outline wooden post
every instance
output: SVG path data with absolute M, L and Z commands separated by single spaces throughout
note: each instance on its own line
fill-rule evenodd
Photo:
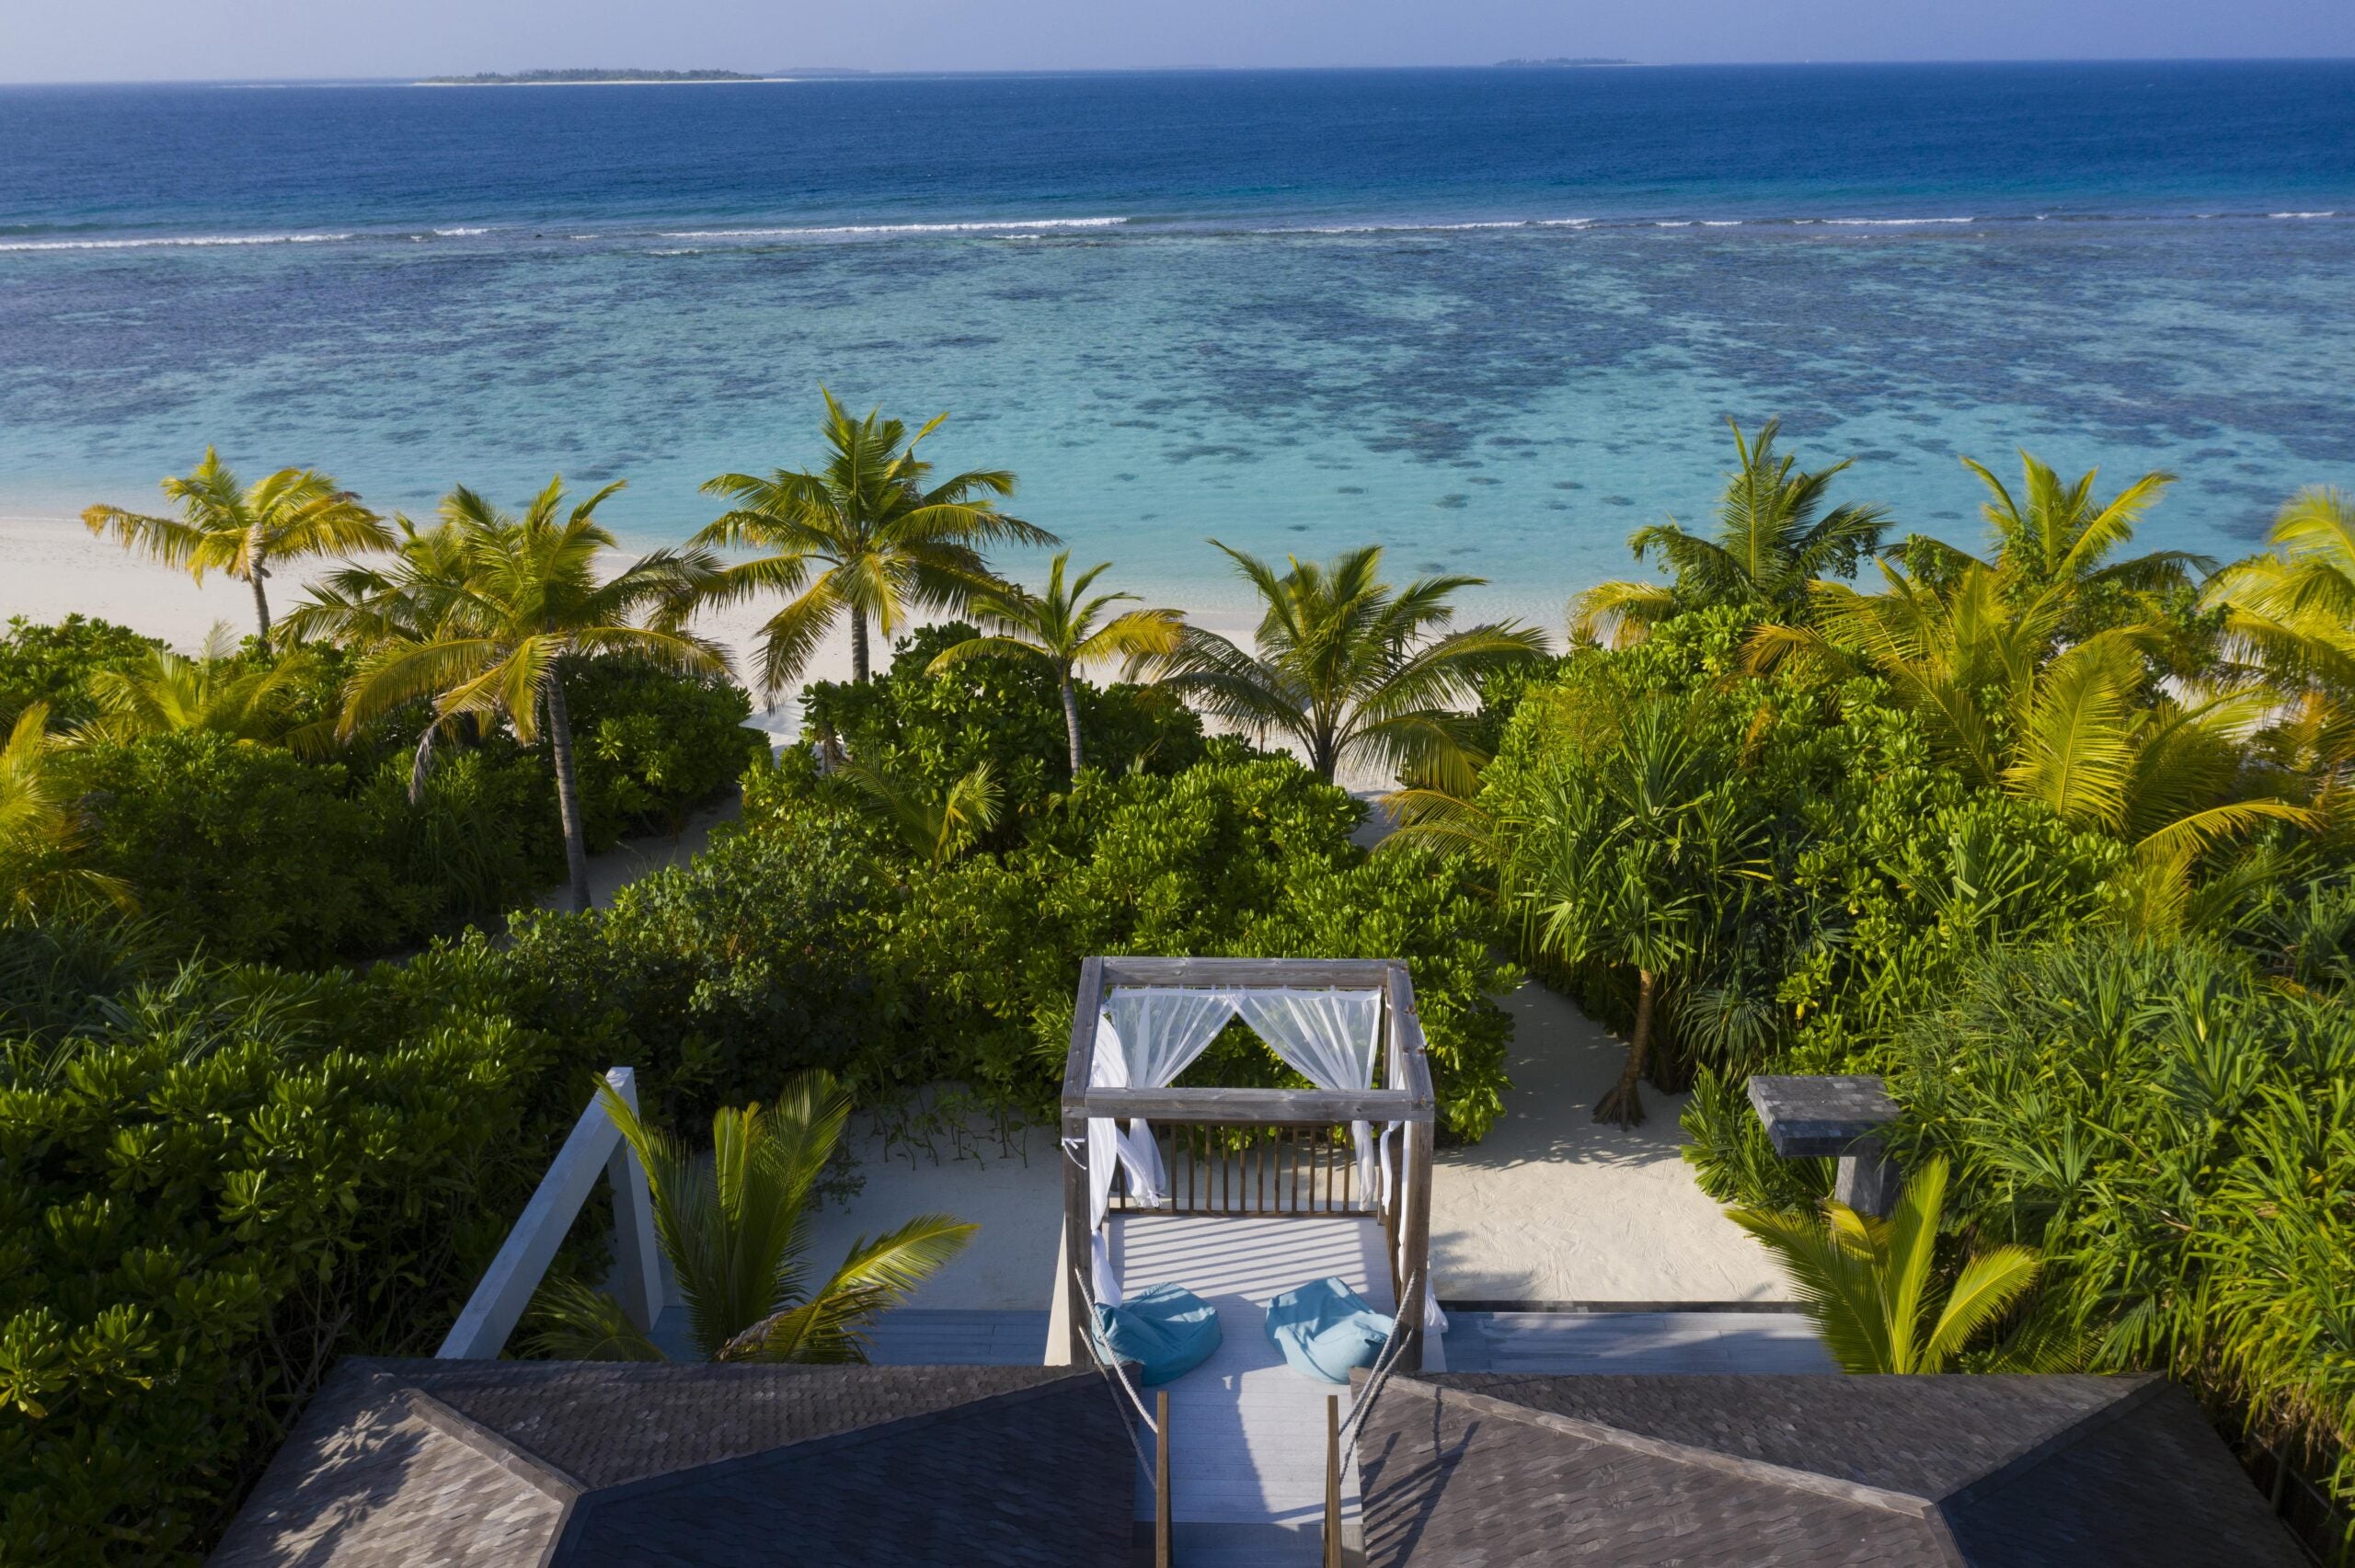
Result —
M 650 1332 L 664 1307 L 657 1240 L 648 1176 L 633 1148 L 622 1139 L 607 1161 L 606 1173 L 613 1197 L 615 1225 L 615 1274 L 621 1301 L 629 1319 L 640 1331 Z M 632 1068 L 615 1067 L 608 1071 L 606 1079 L 633 1114 L 640 1111 Z
M 1089 1087 L 1097 1021 L 1105 990 L 1102 960 L 1092 956 L 1083 961 L 1063 1083 L 1064 1112 L 1061 1119 L 1065 1277 L 1060 1282 L 1067 1305 L 1068 1364 L 1082 1367 L 1089 1362 L 1088 1337 L 1094 1333 L 1093 1314 L 1080 1272 L 1092 1269 L 1091 1197 L 1086 1160 L 1089 1123 L 1085 1116 L 1073 1114 L 1072 1102 Z
M 1404 1186 L 1400 1271 L 1419 1297 L 1431 1290 L 1430 1262 L 1430 1200 L 1433 1164 L 1434 1124 L 1428 1120 L 1409 1121 L 1405 1127 Z M 1424 1309 L 1422 1299 L 1400 1303 L 1406 1310 L 1407 1338 L 1399 1357 L 1400 1369 L 1411 1373 L 1422 1370 Z
M 529 1304 L 571 1224 L 602 1175 L 616 1173 L 615 1203 L 620 1248 L 616 1261 L 626 1310 L 649 1309 L 648 1325 L 661 1305 L 653 1253 L 650 1206 L 646 1207 L 644 1175 L 600 1100 L 590 1100 L 436 1353 L 438 1358 L 496 1359 Z M 627 1096 L 636 1093 L 630 1070 L 617 1067 L 607 1073 L 607 1082 Z
M 1341 1467 L 1339 1436 L 1340 1420 L 1338 1395 L 1328 1395 L 1327 1403 L 1327 1440 L 1323 1552 L 1324 1568 L 1342 1568 L 1343 1557 L 1341 1507 Z
M 1171 1568 L 1173 1549 L 1173 1524 L 1170 1485 L 1170 1407 L 1168 1391 L 1165 1389 L 1156 1392 L 1156 1421 L 1155 1548 L 1156 1568 Z
M 1094 1332 L 1093 1310 L 1081 1281 L 1093 1267 L 1088 1176 L 1085 1163 L 1089 1125 L 1085 1117 L 1065 1115 L 1061 1120 L 1064 1208 L 1063 1218 L 1065 1276 L 1061 1283 L 1067 1303 L 1068 1365 L 1083 1367 L 1090 1364 L 1089 1337 Z M 1071 1152 L 1075 1139 L 1078 1154 Z

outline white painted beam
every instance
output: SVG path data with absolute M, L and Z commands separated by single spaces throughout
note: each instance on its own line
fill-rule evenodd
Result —
M 649 1201 L 643 1171 L 599 1100 L 591 1100 L 436 1354 L 438 1358 L 495 1358 L 500 1355 L 601 1174 L 616 1173 L 617 1265 L 622 1303 L 640 1327 L 649 1326 L 661 1302 Z M 606 1080 L 634 1110 L 637 1104 L 633 1070 L 617 1066 L 608 1070 Z

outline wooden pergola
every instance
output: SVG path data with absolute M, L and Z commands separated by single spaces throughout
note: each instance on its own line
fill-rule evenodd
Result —
M 1382 1222 L 1396 1300 L 1428 1289 L 1430 1206 L 1435 1107 L 1427 1052 L 1407 965 L 1396 960 L 1089 957 L 1083 962 L 1062 1098 L 1063 1148 L 1086 1150 L 1090 1118 L 1148 1119 L 1172 1169 L 1171 1196 L 1162 1213 L 1250 1216 L 1361 1214 Z M 1108 1088 L 1090 1084 L 1099 1022 L 1107 996 L 1121 988 L 1338 990 L 1377 992 L 1383 1000 L 1381 1068 L 1375 1087 L 1361 1091 L 1209 1087 Z M 1085 1364 L 1091 1310 L 1076 1265 L 1089 1255 L 1091 1214 L 1087 1171 L 1082 1159 L 1063 1161 L 1063 1249 L 1071 1360 Z M 1368 1207 L 1355 1185 L 1354 1163 L 1340 1145 L 1351 1122 L 1398 1126 L 1403 1145 L 1396 1180 Z M 1422 1313 L 1407 1311 L 1399 1364 L 1409 1371 L 1422 1366 Z M 1176 1173 L 1186 1171 L 1182 1195 Z

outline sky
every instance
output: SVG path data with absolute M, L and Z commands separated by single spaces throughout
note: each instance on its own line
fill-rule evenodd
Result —
M 866 0 L 855 6 L 750 0 L 0 0 L 0 83 L 379 77 L 593 65 L 771 71 L 804 65 L 895 71 L 1483 64 L 1511 57 L 1609 56 L 1651 63 L 1778 62 L 2355 56 L 2355 0 L 1622 0 L 1604 6 L 1590 0 Z

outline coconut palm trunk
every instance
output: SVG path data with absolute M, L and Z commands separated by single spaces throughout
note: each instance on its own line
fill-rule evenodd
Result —
M 1647 1065 L 1656 1006 L 1657 977 L 1651 969 L 1639 967 L 1637 997 L 1627 1054 L 1618 1082 L 1597 1103 L 1592 1115 L 1595 1121 L 1618 1121 L 1623 1127 L 1641 1123 L 1644 1114 L 1640 1099 L 1640 1081 Z
M 866 685 L 870 681 L 870 660 L 867 617 L 863 611 L 854 608 L 851 612 L 853 680 L 856 684 Z
M 264 585 L 267 537 L 263 526 L 258 521 L 248 532 L 248 577 L 254 599 L 259 640 L 266 645 L 270 637 L 271 619 Z
M 546 702 L 550 742 L 573 907 L 575 912 L 588 910 L 592 905 L 588 861 L 569 711 L 560 672 L 549 681 Z
M 1066 725 L 1070 770 L 1075 780 L 1084 764 L 1082 739 L 1071 668 L 1067 665 L 1061 670 L 1060 681 L 1061 703 Z

